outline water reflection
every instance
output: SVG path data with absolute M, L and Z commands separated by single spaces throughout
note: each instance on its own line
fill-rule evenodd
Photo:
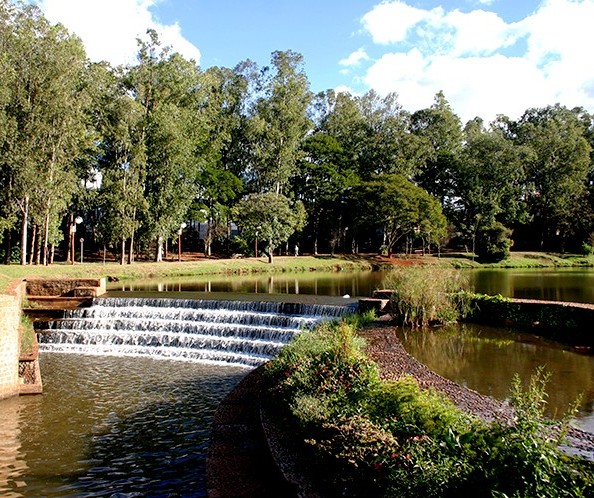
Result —
M 0 495 L 6 496 L 112 496 L 124 494 L 138 496 L 170 496 L 179 493 L 184 496 L 206 496 L 205 473 L 206 445 L 212 417 L 219 402 L 246 373 L 241 369 L 137 358 L 132 361 L 125 358 L 51 354 L 44 353 L 41 358 L 44 375 L 44 392 L 42 396 L 16 398 L 0 403 Z
M 266 275 L 232 276 L 208 276 L 188 277 L 172 279 L 154 279 L 136 280 L 116 282 L 109 284 L 108 291 L 167 292 L 214 292 L 268 294 L 305 294 L 329 296 L 340 296 L 363 297 L 370 296 L 375 289 L 379 288 L 386 272 L 358 271 L 356 272 L 319 272 Z
M 0 402 L 0 494 L 5 497 L 19 497 L 23 495 L 18 490 L 24 486 L 23 476 L 27 473 L 27 466 L 24 453 L 21 448 L 20 439 L 21 434 L 20 429 L 21 406 L 17 398 L 11 398 Z
M 472 270 L 468 272 L 471 287 L 478 292 L 491 295 L 500 294 L 504 296 L 528 299 L 548 300 L 557 301 L 594 303 L 594 268 L 548 268 L 546 269 L 498 269 Z
M 528 334 L 470 324 L 462 324 L 429 329 L 398 329 L 397 333 L 406 350 L 418 360 L 442 376 L 482 393 L 504 401 L 508 396 L 510 385 L 515 372 L 523 379 L 529 379 L 538 366 L 542 366 L 552 375 L 548 387 L 548 414 L 554 417 L 563 414 L 579 395 L 583 396 L 580 415 L 581 423 L 589 432 L 594 432 L 594 358 L 565 350 L 556 344 L 547 342 Z

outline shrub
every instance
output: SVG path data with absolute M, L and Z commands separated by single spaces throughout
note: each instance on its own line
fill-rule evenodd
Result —
M 466 306 L 464 296 L 461 290 L 466 284 L 465 277 L 458 271 L 446 268 L 415 266 L 416 267 L 398 268 L 394 269 L 382 282 L 384 288 L 394 290 L 390 302 L 392 313 L 395 319 L 403 324 L 416 326 L 456 321 L 460 315 L 465 313 Z
M 499 222 L 495 223 L 481 230 L 476 248 L 476 252 L 481 263 L 496 263 L 508 258 L 510 255 L 511 241 L 510 237 L 511 233 L 509 229 Z
M 290 344 L 283 349 L 279 355 L 268 367 L 267 371 L 277 384 L 277 391 L 286 399 L 293 399 L 300 395 L 308 395 L 334 398 L 339 405 L 345 400 L 354 402 L 378 384 L 379 378 L 376 366 L 362 352 L 363 341 L 355 335 L 354 328 L 345 321 L 340 322 L 327 322 L 317 327 L 312 331 L 304 331 Z

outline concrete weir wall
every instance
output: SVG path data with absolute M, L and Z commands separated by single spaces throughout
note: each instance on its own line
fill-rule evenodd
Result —
M 20 330 L 21 302 L 25 291 L 25 285 L 22 283 L 12 287 L 7 294 L 0 295 L 0 399 L 16 395 L 20 393 L 19 380 Z

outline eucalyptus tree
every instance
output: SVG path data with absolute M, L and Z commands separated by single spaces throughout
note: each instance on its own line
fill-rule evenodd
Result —
M 6 75 L 10 80 L 10 92 L 5 109 L 11 120 L 10 133 L 3 144 L 2 168 L 10 179 L 10 201 L 18 208 L 21 220 L 21 264 L 27 263 L 29 221 L 32 207 L 38 208 L 37 218 L 41 220 L 44 252 L 44 262 L 48 263 L 48 244 L 55 240 L 59 216 L 63 214 L 79 182 L 74 161 L 88 150 L 94 137 L 88 128 L 87 113 L 88 101 L 84 87 L 87 62 L 82 42 L 60 25 L 51 25 L 34 6 L 4 2 L 0 4 L 2 24 L 1 58 L 11 69 Z
M 450 106 L 442 91 L 436 94 L 433 104 L 428 108 L 417 111 L 411 115 L 410 129 L 418 137 L 425 141 L 428 148 L 421 170 L 415 177 L 415 181 L 432 195 L 438 198 L 445 209 L 449 210 L 453 196 L 454 171 L 456 170 L 463 139 L 461 122 Z
M 583 120 L 574 112 L 558 104 L 542 108 L 527 110 L 517 123 L 516 132 L 517 143 L 530 147 L 534 155 L 527 165 L 526 171 L 529 190 L 527 197 L 528 206 L 533 219 L 534 236 L 538 238 L 541 250 L 551 245 L 556 240 L 562 240 L 573 233 L 573 228 L 580 205 L 587 202 L 587 183 L 591 169 L 590 155 L 593 149 L 587 138 L 588 130 Z
M 429 152 L 426 142 L 420 137 L 410 132 L 410 115 L 404 111 L 398 101 L 396 93 L 391 93 L 382 98 L 372 90 L 356 99 L 363 119 L 357 162 L 360 176 L 365 179 L 381 173 L 394 174 L 402 174 L 409 178 L 418 173 L 428 158 Z
M 136 133 L 136 159 L 139 171 L 143 171 L 144 195 L 147 202 L 147 209 L 143 214 L 145 235 L 156 241 L 155 261 L 163 260 L 164 242 L 181 228 L 195 194 L 194 185 L 197 165 L 196 144 L 207 139 L 196 113 L 196 92 L 200 91 L 199 83 L 199 70 L 193 61 L 188 61 L 168 48 L 162 48 L 156 33 L 149 29 L 147 41 L 139 40 L 138 64 L 128 69 L 127 82 L 129 92 L 142 108 L 142 115 Z
M 275 249 L 288 240 L 291 235 L 303 228 L 305 221 L 305 210 L 303 205 L 300 201 L 292 202 L 284 195 L 272 192 L 250 194 L 239 201 L 235 206 L 233 210 L 234 217 L 244 236 L 249 239 L 259 239 L 267 242 L 268 263 L 273 263 Z
M 337 241 L 347 221 L 345 217 L 345 204 L 347 200 L 346 195 L 359 180 L 346 153 L 337 139 L 323 132 L 319 132 L 306 138 L 302 147 L 304 156 L 300 162 L 298 172 L 293 179 L 293 191 L 298 199 L 304 203 L 308 216 L 308 231 L 312 241 L 314 254 L 318 253 L 320 239 L 324 239 L 324 233 L 329 241 Z
M 255 101 L 250 126 L 252 136 L 253 156 L 252 172 L 256 192 L 272 191 L 278 194 L 285 192 L 291 178 L 295 173 L 300 153 L 301 142 L 312 126 L 307 113 L 312 97 L 308 80 L 303 67 L 303 56 L 290 50 L 273 52 L 271 60 L 273 71 L 267 67 L 262 71 L 260 84 L 263 91 Z
M 148 206 L 144 196 L 144 181 L 146 174 L 146 163 L 143 143 L 138 139 L 137 132 L 141 129 L 144 110 L 140 102 L 135 100 L 124 84 L 124 75 L 121 68 L 114 70 L 101 64 L 93 67 L 95 86 L 95 124 L 100 133 L 98 162 L 101 178 L 98 200 L 99 215 L 97 231 L 103 244 L 120 248 L 120 263 L 124 264 L 128 253 L 128 263 L 133 263 L 135 233 L 139 229 L 141 216 L 146 211 Z
M 246 159 L 243 152 L 247 150 L 244 129 L 246 116 L 245 111 L 249 81 L 241 72 L 223 68 L 213 67 L 201 74 L 200 86 L 204 88 L 197 111 L 201 121 L 201 127 L 205 130 L 207 139 L 200 141 L 195 152 L 198 160 L 196 176 L 195 197 L 192 206 L 193 219 L 208 222 L 205 240 L 205 254 L 211 256 L 212 245 L 215 241 L 229 237 L 230 210 L 233 203 L 242 192 L 243 184 L 239 177 L 242 173 Z

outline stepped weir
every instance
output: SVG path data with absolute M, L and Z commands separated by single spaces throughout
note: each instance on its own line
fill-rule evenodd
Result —
M 100 355 L 139 356 L 234 365 L 249 368 L 257 367 L 272 358 L 299 333 L 323 321 L 338 318 L 354 311 L 356 304 L 336 305 L 279 302 L 265 302 L 155 298 L 95 298 L 90 307 L 64 311 L 63 318 L 36 323 L 40 351 L 53 351 Z

